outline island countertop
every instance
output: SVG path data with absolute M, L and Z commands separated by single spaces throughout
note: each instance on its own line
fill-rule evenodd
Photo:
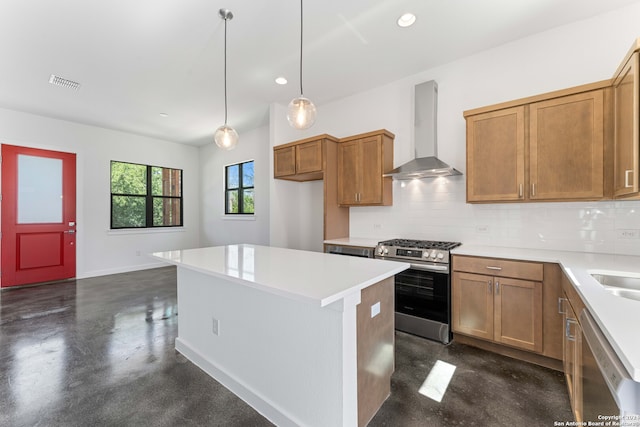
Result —
M 274 294 L 297 300 L 316 304 L 323 307 L 409 268 L 408 263 L 336 255 L 314 252 L 247 244 L 156 252 L 152 256 L 165 262 L 213 276 L 222 277 L 237 283 Z

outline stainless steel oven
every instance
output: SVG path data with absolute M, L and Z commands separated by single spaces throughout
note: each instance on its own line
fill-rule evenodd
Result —
M 403 239 L 396 239 L 380 242 L 376 248 L 375 258 L 410 262 L 411 267 L 395 276 L 395 329 L 427 338 L 437 340 L 445 344 L 449 343 L 451 339 L 450 321 L 451 315 L 451 298 L 449 268 L 450 262 L 450 250 L 461 244 L 457 242 L 441 242 Z

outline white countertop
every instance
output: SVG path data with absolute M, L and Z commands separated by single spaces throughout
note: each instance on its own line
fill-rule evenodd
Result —
M 326 244 L 330 244 L 346 246 L 366 247 L 373 248 L 377 246 L 378 242 L 385 239 L 376 240 L 368 238 L 348 237 L 344 237 L 346 238 L 331 239 L 323 241 Z
M 574 285 L 592 315 L 633 379 L 640 382 L 640 301 L 619 297 L 607 292 L 591 275 L 592 273 L 617 274 L 623 272 L 640 278 L 640 257 L 636 256 L 613 255 L 562 251 L 467 245 L 463 245 L 450 252 L 455 255 L 464 255 L 558 263 Z
M 153 257 L 172 264 L 213 276 L 219 277 L 254 288 L 293 299 L 318 304 L 323 307 L 409 268 L 409 264 L 384 260 L 344 256 L 281 248 L 244 244 L 160 252 L 152 253 Z

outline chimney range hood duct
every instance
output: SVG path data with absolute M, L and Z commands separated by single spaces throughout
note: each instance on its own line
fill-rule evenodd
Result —
M 463 175 L 459 171 L 437 158 L 437 101 L 438 89 L 437 84 L 434 80 L 415 85 L 415 118 L 414 122 L 415 130 L 415 159 L 408 162 L 384 175 L 393 177 L 393 179 L 404 180 L 419 178 L 427 178 L 443 176 Z

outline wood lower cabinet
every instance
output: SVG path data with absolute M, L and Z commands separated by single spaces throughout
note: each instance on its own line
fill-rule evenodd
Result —
M 564 321 L 563 358 L 563 364 L 572 410 L 576 421 L 582 422 L 582 413 L 581 364 L 581 344 L 582 334 L 578 318 L 565 293 L 562 302 Z
M 572 200 L 600 200 L 606 196 L 605 185 L 608 181 L 605 177 L 605 140 L 611 133 L 607 106 L 610 101 L 610 81 L 604 81 L 464 112 L 467 125 L 467 203 L 500 202 L 526 202 Z
M 582 372 L 583 368 L 582 347 L 582 331 L 579 318 L 579 314 L 585 309 L 584 303 L 567 276 L 562 274 L 562 287 L 563 293 L 560 302 L 563 314 L 563 366 L 573 413 L 576 421 L 583 422 Z
M 614 142 L 614 167 L 613 190 L 615 198 L 640 198 L 640 192 L 640 72 L 640 39 L 637 39 L 615 74 L 613 86 Z
M 459 272 L 453 272 L 452 295 L 453 331 L 470 335 L 526 350 L 538 352 L 542 352 L 542 283 L 511 278 L 478 275 Z
M 341 139 L 338 150 L 338 202 L 340 206 L 392 205 L 392 177 L 383 177 L 383 174 L 393 169 L 393 143 L 394 135 L 387 131 L 383 130 Z
M 562 328 L 562 314 L 559 310 L 558 302 L 562 294 L 562 271 L 557 264 L 458 255 L 454 255 L 452 263 L 452 331 L 464 342 L 532 362 L 559 369 L 563 357 Z

